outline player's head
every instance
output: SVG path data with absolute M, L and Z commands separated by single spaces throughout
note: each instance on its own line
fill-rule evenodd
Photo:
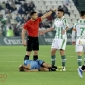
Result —
M 38 16 L 37 12 L 33 11 L 35 12 L 31 12 L 30 15 L 31 19 L 35 20 L 39 17 Z
M 81 17 L 85 17 L 85 11 L 81 11 L 80 14 Z
M 57 17 L 59 18 L 63 17 L 64 13 L 64 11 L 61 7 L 60 9 L 58 9 Z
M 24 69 L 23 65 L 20 65 L 19 67 L 19 71 L 22 72 L 24 71 Z

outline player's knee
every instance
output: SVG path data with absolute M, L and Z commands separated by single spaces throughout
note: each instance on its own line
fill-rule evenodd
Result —
M 77 52 L 78 56 L 82 56 L 82 52 Z
M 34 55 L 38 55 L 38 51 L 34 51 Z
M 61 56 L 65 55 L 65 53 L 61 53 Z
M 61 56 L 65 55 L 65 54 L 64 50 L 60 50 L 60 52 Z
M 51 52 L 51 55 L 55 55 L 55 51 L 53 49 Z
M 26 55 L 30 56 L 31 52 L 28 52 L 27 50 Z

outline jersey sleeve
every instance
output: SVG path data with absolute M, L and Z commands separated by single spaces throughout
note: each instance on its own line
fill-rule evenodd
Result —
M 64 24 L 63 28 L 66 29 L 66 27 L 69 27 L 68 21 L 64 18 L 63 21 L 63 26 Z
M 26 22 L 23 26 L 23 28 L 27 30 L 28 28 L 28 23 Z

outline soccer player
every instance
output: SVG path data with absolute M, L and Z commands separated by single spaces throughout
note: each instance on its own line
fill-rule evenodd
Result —
M 39 42 L 38 41 L 38 35 L 39 23 L 44 19 L 49 16 L 54 12 L 57 10 L 55 9 L 54 9 L 50 11 L 45 14 L 41 17 L 38 17 L 38 16 L 37 12 L 31 12 L 30 15 L 31 19 L 26 22 L 23 27 L 22 32 L 22 43 L 25 47 L 27 44 L 26 52 L 26 56 L 25 54 L 24 60 L 29 59 L 29 58 L 31 51 L 34 51 L 33 60 L 37 60 L 38 58 Z M 27 43 L 26 44 L 25 38 L 25 34 L 27 30 L 28 35 L 27 39 Z
M 82 66 L 82 52 L 85 52 L 85 11 L 82 11 L 80 12 L 81 19 L 78 20 L 74 25 L 74 27 L 72 31 L 72 43 L 74 45 L 76 44 L 76 52 L 77 52 L 78 58 L 77 60 L 78 61 L 78 67 L 80 67 L 78 68 L 78 72 L 80 72 L 81 74 L 81 76 L 83 71 L 82 71 L 81 66 Z M 84 58 L 84 64 L 85 64 L 85 58 Z M 75 37 L 76 37 L 76 40 Z M 82 77 L 82 76 L 81 77 Z
M 68 28 L 68 26 L 69 26 L 67 21 L 64 16 L 64 10 L 62 9 L 58 9 L 57 16 L 57 17 L 54 21 L 52 27 L 46 30 L 44 30 L 42 34 L 46 33 L 47 32 L 51 31 L 55 29 L 56 31 L 55 37 L 52 43 L 51 50 L 51 55 L 52 65 L 54 66 L 55 65 L 56 55 L 55 55 L 57 50 L 60 50 L 60 54 L 62 59 L 62 65 L 63 69 L 61 70 L 66 71 L 65 65 L 66 59 L 65 52 L 67 37 L 66 32 Z
M 20 65 L 19 67 L 19 71 L 29 72 L 30 71 L 56 71 L 57 67 L 56 66 L 52 66 L 48 64 L 41 60 L 35 60 L 37 61 L 31 60 L 25 60 L 24 63 L 24 65 Z

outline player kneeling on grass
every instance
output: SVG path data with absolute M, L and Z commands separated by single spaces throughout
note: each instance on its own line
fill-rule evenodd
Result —
M 80 15 L 81 17 L 81 19 L 76 22 L 78 23 L 75 23 L 72 33 L 72 44 L 75 45 L 76 43 L 76 51 L 78 56 L 78 60 L 77 58 L 79 68 L 78 69 L 78 73 L 81 78 L 83 78 L 82 73 L 83 73 L 83 69 L 81 69 L 82 67 L 82 53 L 83 51 L 85 55 L 85 11 L 81 11 Z M 85 63 L 85 57 L 84 59 L 84 65 Z M 75 38 L 76 36 L 76 40 L 75 42 Z
M 36 71 L 34 72 L 39 71 L 56 71 L 57 67 L 56 66 L 52 66 L 48 64 L 41 60 L 34 61 L 32 60 L 25 60 L 23 65 L 20 65 L 19 68 L 20 73 L 21 71 L 25 72 L 29 72 L 32 71 L 30 72 L 34 71 L 32 72 Z

